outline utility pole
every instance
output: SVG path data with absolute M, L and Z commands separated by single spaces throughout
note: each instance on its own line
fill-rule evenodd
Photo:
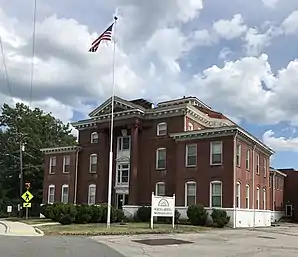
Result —
M 23 155 L 24 147 L 23 140 L 23 136 L 21 135 L 19 143 L 20 165 L 20 172 L 19 176 L 20 182 L 20 197 L 22 196 L 23 192 Z M 21 199 L 20 206 L 20 219 L 22 215 L 22 201 Z

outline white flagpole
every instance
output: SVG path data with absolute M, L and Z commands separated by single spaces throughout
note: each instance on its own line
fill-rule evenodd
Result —
M 108 202 L 107 221 L 107 228 L 110 228 L 111 212 L 111 208 L 112 188 L 112 181 L 113 161 L 113 136 L 114 116 L 114 105 L 115 85 L 115 61 L 116 41 L 115 37 L 116 27 L 117 18 L 115 15 L 114 20 L 114 25 L 113 29 L 114 33 L 114 47 L 113 51 L 112 78 L 112 93 L 111 114 L 110 135 L 110 144 L 109 163 L 109 167 L 108 188 Z

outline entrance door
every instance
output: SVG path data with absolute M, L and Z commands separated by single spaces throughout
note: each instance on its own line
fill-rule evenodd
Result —
M 117 207 L 118 209 L 122 209 L 123 205 L 127 205 L 128 203 L 128 195 L 126 194 L 117 194 Z
M 286 205 L 286 216 L 292 216 L 292 205 Z

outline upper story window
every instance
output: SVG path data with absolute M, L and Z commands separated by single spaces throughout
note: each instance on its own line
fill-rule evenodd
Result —
M 260 174 L 260 168 L 259 170 L 260 166 L 260 157 L 258 153 L 256 156 L 256 173 L 259 174 Z
M 52 174 L 56 172 L 56 157 L 50 157 L 49 168 L 49 173 Z
M 218 142 L 210 142 L 210 164 L 213 165 L 218 165 L 222 164 L 222 142 L 220 141 L 216 141 Z
M 54 185 L 50 185 L 48 189 L 48 202 L 49 204 L 53 204 L 55 201 L 55 187 Z
M 164 148 L 160 148 L 156 150 L 156 169 L 165 169 L 166 167 L 166 149 Z
M 241 144 L 237 144 L 236 149 L 236 164 L 239 168 L 241 165 Z
M 62 185 L 61 196 L 61 202 L 64 203 L 68 203 L 69 197 L 69 189 L 68 185 Z
M 94 184 L 90 184 L 88 188 L 88 204 L 90 205 L 94 205 L 96 202 L 96 185 Z
M 120 164 L 118 165 L 117 178 L 117 183 L 120 184 L 128 184 L 129 180 L 129 175 L 130 165 L 128 164 Z
M 188 125 L 188 131 L 193 131 L 194 129 L 194 128 L 193 124 L 189 122 Z
M 197 146 L 196 144 L 192 144 L 190 145 L 186 145 L 186 167 L 195 167 L 197 164 Z
M 97 171 L 97 154 L 91 154 L 90 157 L 90 163 L 89 172 L 92 173 L 96 173 Z
M 246 169 L 249 170 L 250 170 L 250 151 L 248 148 L 246 151 Z
M 125 136 L 127 137 L 118 137 L 118 151 L 130 150 L 130 136 Z
M 157 136 L 162 136 L 167 134 L 167 124 L 165 123 L 159 123 L 157 126 Z
M 210 183 L 210 196 L 211 194 L 210 201 L 210 207 L 222 207 L 222 182 L 218 181 L 215 181 Z
M 272 187 L 272 183 L 273 177 L 270 173 L 269 178 L 269 187 L 271 188 Z
M 160 182 L 156 183 L 156 192 L 155 192 L 157 196 L 165 196 L 166 192 L 165 182 L 164 184 L 164 182 Z
M 264 177 L 268 176 L 267 175 L 267 160 L 264 156 L 263 162 L 264 168 L 263 167 L 264 171 Z
M 97 132 L 93 132 L 92 134 L 91 132 L 91 143 L 98 143 L 99 139 L 98 133 Z
M 70 156 L 64 156 L 63 159 L 63 173 L 69 173 L 70 169 Z
M 192 182 L 192 181 L 190 182 L 186 182 L 185 185 L 185 206 L 188 206 L 196 204 L 196 182 Z

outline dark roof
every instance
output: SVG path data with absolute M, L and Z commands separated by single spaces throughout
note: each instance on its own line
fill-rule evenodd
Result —
M 130 102 L 137 105 L 144 107 L 146 109 L 151 109 L 153 104 L 153 103 L 146 100 L 142 98 L 138 98 L 140 99 L 131 100 Z

